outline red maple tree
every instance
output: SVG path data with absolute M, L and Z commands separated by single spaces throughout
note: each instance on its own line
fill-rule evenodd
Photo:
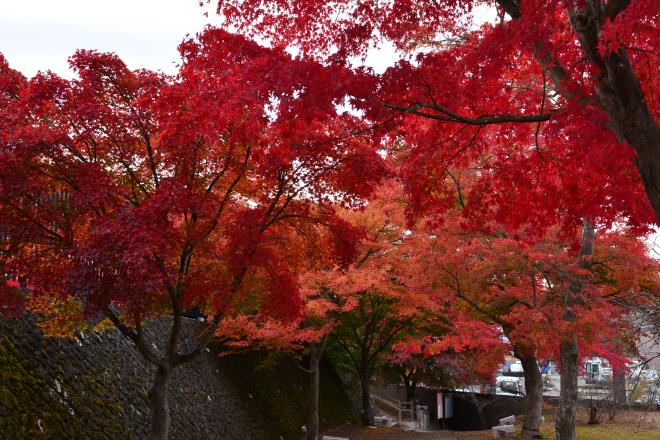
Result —
M 656 290 L 658 279 L 658 262 L 649 257 L 644 243 L 626 231 L 600 232 L 587 263 L 571 249 L 571 241 L 564 241 L 551 234 L 539 241 L 527 241 L 502 235 L 478 233 L 464 230 L 456 219 L 448 219 L 443 225 L 435 228 L 435 236 L 425 241 L 429 251 L 418 253 L 422 258 L 411 261 L 412 278 L 420 290 L 426 288 L 429 295 L 446 305 L 446 314 L 454 324 L 452 332 L 430 348 L 445 349 L 453 344 L 477 346 L 487 332 L 470 326 L 473 319 L 499 328 L 508 343 L 510 351 L 521 361 L 525 377 L 525 388 L 528 404 L 522 433 L 527 439 L 538 435 L 543 398 L 543 384 L 539 366 L 539 360 L 561 360 L 562 370 L 574 367 L 576 381 L 578 357 L 599 356 L 608 358 L 617 368 L 625 365 L 625 354 L 634 351 L 635 334 L 631 322 L 626 320 L 628 309 L 621 306 L 621 301 L 632 301 L 638 292 Z M 575 346 L 574 362 L 564 360 L 562 346 L 566 344 Z M 623 346 L 622 341 L 633 342 L 632 346 Z
M 404 256 L 400 251 L 401 245 L 406 239 L 405 218 L 405 204 L 400 183 L 390 179 L 377 188 L 362 210 L 337 209 L 337 215 L 363 232 L 355 260 L 344 266 L 323 257 L 327 254 L 322 242 L 310 258 L 305 258 L 305 273 L 300 276 L 301 296 L 305 311 L 295 322 L 285 322 L 249 310 L 243 315 L 220 326 L 218 335 L 228 341 L 230 346 L 240 349 L 266 348 L 272 350 L 298 351 L 304 353 L 308 361 L 303 368 L 310 373 L 309 399 L 306 436 L 309 440 L 318 438 L 319 364 L 329 343 L 338 348 L 345 365 L 360 383 L 362 392 L 362 420 L 364 424 L 373 424 L 370 399 L 370 384 L 378 366 L 382 364 L 394 343 L 412 328 L 411 319 L 424 304 L 423 298 L 415 296 L 414 292 L 397 282 L 397 275 L 406 264 Z
M 2 269 L 6 277 L 25 276 L 30 291 L 28 298 L 43 304 L 72 300 L 81 305 L 86 320 L 109 319 L 136 347 L 146 360 L 158 368 L 149 396 L 152 409 L 151 438 L 166 439 L 169 421 L 167 388 L 173 368 L 200 355 L 223 318 L 249 306 L 284 320 L 300 316 L 297 267 L 289 263 L 322 239 L 327 259 L 343 266 L 355 258 L 361 231 L 336 215 L 333 205 L 355 208 L 371 193 L 384 171 L 383 162 L 370 143 L 355 134 L 363 125 L 356 117 L 338 111 L 338 106 L 357 93 L 352 71 L 325 68 L 316 63 L 294 60 L 281 50 L 268 49 L 220 30 L 210 29 L 179 46 L 183 61 L 175 78 L 146 70 L 130 71 L 116 55 L 79 50 L 69 61 L 79 77 L 69 81 L 44 72 L 27 81 L 0 58 L 0 229 L 2 233 Z M 209 319 L 192 349 L 185 352 L 180 343 L 183 312 L 198 307 Z M 168 340 L 156 341 L 158 349 L 145 341 L 143 327 L 146 318 L 170 316 Z

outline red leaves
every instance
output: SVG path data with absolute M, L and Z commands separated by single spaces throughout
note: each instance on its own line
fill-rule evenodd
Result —
M 391 150 L 406 149 L 401 173 L 411 196 L 409 214 L 420 217 L 441 213 L 455 206 L 458 198 L 464 206 L 467 223 L 478 230 L 493 220 L 508 229 L 509 234 L 540 235 L 557 225 L 572 236 L 584 215 L 605 226 L 624 221 L 641 230 L 657 221 L 645 194 L 631 148 L 615 139 L 597 96 L 600 69 L 597 64 L 587 62 L 566 10 L 583 8 L 578 2 L 522 2 L 519 6 L 505 8 L 508 15 L 499 22 L 476 29 L 466 26 L 473 3 L 392 1 L 385 4 L 368 0 L 345 4 L 305 1 L 219 0 L 218 12 L 242 31 L 267 36 L 284 45 L 291 44 L 314 56 L 326 57 L 333 62 L 364 51 L 381 38 L 393 40 L 411 59 L 416 46 L 425 48 L 414 64 L 404 60 L 377 78 L 365 101 L 369 106 L 365 113 L 376 122 L 389 121 L 391 139 L 397 139 Z M 602 58 L 624 46 L 638 48 L 629 50 L 652 111 L 659 106 L 654 105 L 657 76 L 652 76 L 657 30 L 650 25 L 657 12 L 649 0 L 639 0 L 603 20 L 597 45 Z M 465 124 L 466 120 L 513 115 L 523 117 L 546 115 L 548 120 L 534 123 Z M 457 184 L 465 191 L 457 197 Z M 387 110 L 388 106 L 412 111 Z M 333 47 L 338 51 L 328 56 Z
M 85 211 L 91 207 L 99 209 L 108 209 L 115 208 L 120 201 L 117 200 L 118 193 L 121 193 L 107 174 L 98 163 L 73 163 L 71 171 L 73 183 L 80 190 L 73 192 L 73 197 L 69 197 L 67 191 L 66 196 L 66 202 L 70 203 L 70 208 L 78 210 Z
M 301 315 L 303 304 L 298 292 L 298 283 L 294 274 L 281 263 L 280 266 L 270 266 L 268 269 L 269 280 L 268 287 L 268 294 L 263 301 L 262 308 L 263 313 L 267 316 L 272 316 L 283 321 L 292 321 Z
M 2 280 L 0 283 L 0 317 L 4 319 L 9 317 L 20 316 L 25 312 L 26 300 L 26 296 L 19 283 L 15 281 L 8 281 Z
M 217 12 L 233 25 L 244 31 L 253 31 L 278 45 L 292 44 L 301 48 L 304 53 L 327 55 L 334 51 L 333 62 L 345 62 L 347 57 L 362 54 L 367 46 L 382 37 L 392 39 L 405 48 L 411 41 L 434 35 L 443 30 L 461 28 L 453 22 L 462 13 L 470 9 L 472 5 L 451 0 L 440 2 L 418 2 L 407 0 L 397 0 L 384 4 L 369 0 L 362 0 L 348 3 L 302 0 L 271 1 L 259 0 L 219 0 Z
M 8 63 L 3 54 L 0 54 L 0 96 L 4 103 L 17 98 L 21 89 L 25 84 L 26 80 L 21 73 L 10 68 Z
M 338 112 L 337 104 L 365 98 L 363 80 L 352 83 L 349 78 L 362 78 L 346 69 L 332 69 L 309 61 L 293 60 L 282 50 L 265 48 L 224 31 L 210 28 L 196 39 L 184 42 L 180 49 L 184 59 L 179 76 L 173 78 L 146 71 L 130 71 L 116 55 L 79 50 L 70 60 L 80 78 L 68 82 L 48 73 L 27 81 L 0 63 L 0 91 L 6 105 L 0 112 L 2 159 L 0 171 L 2 229 L 18 251 L 5 264 L 14 264 L 19 272 L 29 274 L 35 296 L 57 296 L 67 303 L 71 296 L 84 303 L 90 313 L 99 313 L 111 305 L 131 320 L 196 306 L 209 315 L 256 310 L 283 320 L 297 319 L 303 309 L 298 289 L 298 274 L 314 263 L 347 266 L 355 259 L 362 232 L 334 214 L 333 206 L 357 207 L 371 194 L 386 169 L 369 141 L 354 136 L 364 128 L 360 119 Z
M 622 47 L 620 42 L 622 37 L 618 33 L 618 27 L 612 23 L 611 19 L 607 19 L 603 25 L 601 31 L 600 39 L 597 46 L 599 55 L 603 57 L 609 56 L 612 52 L 616 52 L 620 51 Z

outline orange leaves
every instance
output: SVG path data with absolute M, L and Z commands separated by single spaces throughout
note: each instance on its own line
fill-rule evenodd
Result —
M 467 315 L 462 318 L 458 317 L 453 324 L 452 332 L 441 338 L 436 342 L 429 344 L 427 348 L 429 356 L 445 351 L 451 350 L 459 353 L 470 350 L 481 350 L 486 351 L 497 350 L 498 346 L 500 352 L 505 351 L 500 347 L 504 345 L 501 330 L 496 326 L 476 320 L 471 319 Z
M 386 327 L 393 323 L 403 323 L 420 311 L 424 304 L 416 294 L 402 282 L 401 276 L 406 256 L 403 245 L 408 234 L 403 225 L 403 212 L 405 204 L 401 197 L 401 188 L 394 182 L 386 182 L 362 210 L 354 211 L 339 207 L 335 212 L 312 211 L 308 215 L 320 215 L 321 222 L 325 227 L 318 235 L 318 240 L 308 260 L 300 261 L 300 299 L 304 305 L 302 315 L 291 326 L 283 325 L 273 327 L 273 320 L 264 314 L 246 316 L 240 319 L 250 319 L 253 330 L 248 331 L 261 335 L 255 344 L 259 346 L 271 344 L 275 348 L 284 346 L 282 339 L 289 341 L 291 350 L 296 344 L 313 343 L 336 327 L 349 325 L 345 321 L 361 316 Z M 338 251 L 331 248 L 342 243 L 341 237 L 350 253 L 346 251 L 344 260 L 336 258 Z M 284 334 L 279 338 L 271 340 L 262 333 L 276 328 Z M 300 257 L 295 251 L 287 259 L 290 263 Z M 395 325 L 393 332 L 397 334 L 402 330 Z M 297 246 L 295 242 L 288 244 L 288 248 Z M 233 335 L 234 331 L 229 333 L 229 338 L 236 339 Z M 220 334 L 224 334 L 228 329 L 223 327 Z M 377 336 L 387 339 L 387 334 Z M 270 246 L 266 240 L 263 245 Z
M 57 337 L 74 337 L 76 331 L 85 331 L 89 326 L 86 317 L 80 303 L 70 296 L 65 297 L 51 296 L 44 296 L 30 295 L 28 299 L 30 312 L 40 317 L 39 328 L 44 336 Z
M 280 321 L 271 319 L 265 319 L 261 316 L 250 317 L 242 315 L 235 318 L 227 319 L 223 321 L 218 329 L 218 335 L 222 337 L 232 349 L 250 348 L 254 349 L 263 348 L 271 350 L 299 350 L 303 348 L 305 343 L 314 342 L 324 335 L 327 330 L 323 328 L 319 329 L 308 328 L 301 330 L 298 322 L 284 323 Z
M 643 242 L 625 230 L 599 233 L 596 245 L 596 256 L 591 264 L 585 265 L 571 248 L 570 242 L 564 243 L 555 235 L 548 233 L 543 239 L 530 242 L 497 234 L 488 234 L 465 231 L 450 216 L 447 222 L 430 230 L 421 242 L 420 257 L 414 261 L 409 278 L 438 302 L 437 310 L 442 310 L 453 325 L 449 334 L 435 344 L 440 351 L 450 348 L 460 350 L 473 344 L 470 335 L 487 334 L 462 323 L 474 320 L 502 330 L 512 348 L 520 352 L 536 353 L 539 357 L 552 357 L 558 349 L 558 343 L 564 335 L 576 334 L 584 355 L 590 353 L 593 347 L 602 347 L 605 341 L 624 339 L 634 330 L 624 323 L 627 310 L 620 302 L 635 297 L 635 292 L 647 285 L 657 285 L 658 263 L 647 256 Z M 577 314 L 577 325 L 572 325 L 561 320 L 568 306 Z M 567 305 L 565 298 L 570 289 L 573 302 Z M 579 291 L 573 287 L 578 281 L 582 287 Z M 482 342 L 488 345 L 487 338 Z
M 629 297 L 636 292 L 645 291 L 651 292 L 660 290 L 660 271 L 657 260 L 650 257 L 646 244 L 627 231 L 605 233 L 598 237 L 595 247 L 596 251 L 592 269 L 603 283 L 602 295 L 608 295 L 617 292 L 623 298 Z

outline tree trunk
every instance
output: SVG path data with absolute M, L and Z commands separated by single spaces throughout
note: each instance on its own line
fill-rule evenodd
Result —
M 149 398 L 151 406 L 152 415 L 151 432 L 149 438 L 151 440 L 167 440 L 170 422 L 168 398 L 168 387 L 171 377 L 171 367 L 167 366 L 158 366 L 155 379 L 149 394 Z
M 308 401 L 307 426 L 306 440 L 317 440 L 319 436 L 319 407 L 320 385 L 320 363 L 329 338 L 329 333 L 326 333 L 315 348 L 310 350 L 309 361 L 309 367 L 310 377 Z
M 536 358 L 533 356 L 519 356 L 523 368 L 525 384 L 525 391 L 527 403 L 524 422 L 522 429 L 523 438 L 528 439 L 532 439 L 543 438 L 539 431 L 541 421 L 543 398 L 543 379 Z
M 625 372 L 618 368 L 613 369 L 613 387 L 612 391 L 613 395 L 613 401 L 615 405 L 625 405 L 627 402 L 627 397 L 625 379 Z
M 407 401 L 410 402 L 412 413 L 411 415 L 413 420 L 417 420 L 417 408 L 416 400 L 417 402 L 416 393 L 416 384 L 412 384 L 414 385 L 411 387 L 411 391 L 409 394 L 407 391 Z
M 656 220 L 660 222 L 660 128 L 651 112 L 636 73 L 624 47 L 603 56 L 599 50 L 601 27 L 606 17 L 612 19 L 626 8 L 628 2 L 618 2 L 623 7 L 619 11 L 607 10 L 610 5 L 618 3 L 611 0 L 604 9 L 603 2 L 588 0 L 579 6 L 569 9 L 570 20 L 583 50 L 591 62 L 597 66 L 600 73 L 597 77 L 597 93 L 598 103 L 607 115 L 610 127 L 621 142 L 627 142 L 636 152 L 635 164 L 641 176 L 648 199 L 656 214 Z
M 415 388 L 414 388 L 412 383 L 408 380 L 404 380 L 404 384 L 406 396 L 406 401 L 412 401 L 415 397 Z
M 590 403 L 589 409 L 589 413 L 588 424 L 591 425 L 595 425 L 600 423 L 598 415 L 598 405 L 596 401 L 592 400 Z
M 596 89 L 598 103 L 608 117 L 609 127 L 616 135 L 621 142 L 627 142 L 636 152 L 635 164 L 641 176 L 647 197 L 656 215 L 656 221 L 660 223 L 660 128 L 651 111 L 637 76 L 624 47 L 603 56 L 599 50 L 601 27 L 607 18 L 612 20 L 627 7 L 629 2 L 610 0 L 603 9 L 603 1 L 588 0 L 579 3 L 579 7 L 573 7 L 568 9 L 571 24 L 586 56 L 599 70 Z M 568 99 L 573 93 L 563 84 L 567 74 L 561 65 L 546 51 L 542 50 L 544 40 L 538 40 L 536 44 L 535 56 L 552 79 L 558 91 Z M 521 18 L 520 2 L 512 0 L 497 0 L 503 8 L 513 19 Z
M 480 421 L 481 425 L 481 429 L 485 430 L 488 429 L 488 426 L 483 412 L 486 405 L 484 401 L 480 400 L 477 393 L 472 392 L 468 394 L 471 402 L 474 406 L 478 414 Z
M 575 426 L 576 422 L 576 413 L 578 394 L 578 348 L 576 338 L 574 334 L 569 340 L 562 341 L 560 344 L 560 362 L 561 366 L 560 385 L 560 403 L 559 412 L 556 421 L 556 436 L 557 440 L 576 440 Z
M 629 60 L 625 53 L 625 49 L 620 49 L 620 53 L 614 53 L 607 58 L 606 68 L 606 74 L 600 77 L 599 97 L 602 106 L 608 116 L 609 120 L 620 140 L 627 141 L 637 153 L 634 162 L 641 176 L 645 191 L 656 216 L 656 221 L 660 223 L 660 130 L 647 105 L 639 83 Z
M 319 403 L 320 371 L 320 357 L 318 358 L 312 354 L 310 357 L 310 377 L 308 401 L 307 434 L 306 436 L 307 440 L 317 440 L 319 433 Z
M 577 338 L 573 327 L 568 338 L 562 338 L 560 345 L 560 366 L 561 364 L 559 411 L 556 421 L 556 440 L 576 440 L 576 414 L 578 394 L 578 379 L 579 357 Z M 581 246 L 579 255 L 581 259 L 579 265 L 584 268 L 589 267 L 594 251 L 594 244 L 595 234 L 593 225 L 587 218 L 583 218 L 583 226 Z M 563 320 L 573 325 L 576 321 L 576 316 L 572 309 L 575 302 L 575 297 L 582 289 L 583 280 L 576 278 L 571 283 L 566 293 L 565 308 Z
M 416 374 L 414 372 L 407 375 L 405 373 L 405 369 L 401 373 L 405 389 L 406 397 L 406 401 L 411 403 L 412 415 L 413 420 L 417 420 L 416 407 L 416 395 L 417 379 L 412 377 Z
M 372 411 L 371 398 L 369 383 L 369 378 L 361 376 L 360 379 L 362 391 L 362 408 L 361 421 L 364 426 L 371 426 L 374 424 L 374 420 Z

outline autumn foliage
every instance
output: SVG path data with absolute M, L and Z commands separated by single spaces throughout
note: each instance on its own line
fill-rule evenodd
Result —
M 626 320 L 627 308 L 620 306 L 621 301 L 633 301 L 636 292 L 651 291 L 657 288 L 658 263 L 648 256 L 646 247 L 642 241 L 624 231 L 603 233 L 595 243 L 596 252 L 592 265 L 585 269 L 571 247 L 571 241 L 565 242 L 555 236 L 547 236 L 543 241 L 531 243 L 507 237 L 451 230 L 451 225 L 444 225 L 444 235 L 439 234 L 427 243 L 429 247 L 422 260 L 414 262 L 421 267 L 414 280 L 427 287 L 429 294 L 448 303 L 454 313 L 492 325 L 502 330 L 510 346 L 510 351 L 519 355 L 532 354 L 541 359 L 557 359 L 559 343 L 567 334 L 577 333 L 582 356 L 603 356 L 621 367 L 624 353 L 635 353 L 634 347 L 620 345 L 627 337 L 629 343 L 633 331 Z M 577 279 L 583 287 L 573 299 L 577 320 L 574 326 L 562 320 L 566 306 L 566 294 Z M 460 342 L 470 346 L 470 337 L 481 338 L 486 332 L 467 328 L 460 332 L 461 321 L 457 321 Z
M 48 321 L 43 328 L 55 335 L 108 318 L 158 370 L 151 394 L 154 439 L 168 436 L 167 387 L 172 368 L 197 357 L 214 336 L 232 349 L 263 348 L 305 353 L 311 377 L 310 409 L 318 404 L 318 365 L 328 343 L 336 361 L 349 366 L 362 386 L 364 423 L 370 423 L 370 382 L 384 364 L 399 366 L 407 382 L 413 370 L 453 385 L 489 381 L 508 352 L 522 360 L 530 387 L 528 398 L 537 402 L 523 429 L 528 437 L 538 433 L 542 393 L 538 360 L 562 360 L 562 346 L 574 341 L 580 356 L 600 355 L 622 368 L 638 334 L 628 312 L 641 304 L 637 292 L 657 296 L 659 271 L 643 242 L 660 217 L 660 134 L 657 123 L 657 5 L 652 1 L 586 0 L 406 1 L 218 0 L 217 11 L 240 35 L 212 27 L 180 44 L 181 61 L 176 75 L 129 68 L 114 54 L 80 50 L 69 61 L 77 76 L 69 81 L 47 71 L 27 80 L 0 58 L 0 315 L 22 315 L 27 309 Z M 358 65 L 370 47 L 386 41 L 394 43 L 401 58 L 381 75 Z M 179 340 L 183 313 L 194 308 L 208 319 L 191 352 L 180 351 Z M 170 337 L 155 348 L 144 342 L 142 327 L 146 318 L 171 317 Z M 475 27 L 471 13 L 486 4 L 498 18 Z M 310 438 L 316 438 L 319 417 L 310 414 Z M 248 40 L 255 35 L 266 39 L 270 48 Z
M 653 1 L 613 2 L 545 1 L 394 1 L 385 3 L 369 0 L 352 2 L 240 0 L 220 0 L 217 12 L 245 33 L 260 35 L 281 46 L 292 45 L 331 64 L 342 65 L 383 41 L 392 41 L 404 58 L 378 78 L 378 86 L 366 112 L 377 121 L 400 117 L 393 123 L 412 150 L 403 171 L 414 211 L 428 213 L 451 202 L 446 196 L 453 182 L 446 170 L 453 168 L 478 167 L 481 171 L 473 193 L 464 199 L 472 222 L 478 223 L 486 216 L 514 228 L 526 223 L 532 228 L 546 228 L 559 222 L 575 230 L 584 216 L 610 224 L 617 216 L 637 225 L 654 224 L 660 212 L 658 155 L 657 96 L 657 27 L 652 25 L 657 12 Z M 477 28 L 471 24 L 473 8 L 486 5 L 492 6 L 500 17 Z
M 333 205 L 355 208 L 372 192 L 386 169 L 371 143 L 354 134 L 363 123 L 351 114 L 336 112 L 337 105 L 352 97 L 353 71 L 330 71 L 315 63 L 292 59 L 284 51 L 268 49 L 220 30 L 210 29 L 196 39 L 186 40 L 180 47 L 182 65 L 175 78 L 146 70 L 130 71 L 116 55 L 79 50 L 70 60 L 78 79 L 67 81 L 51 73 L 41 73 L 28 81 L 1 60 L 0 165 L 0 229 L 3 233 L 3 270 L 7 277 L 27 279 L 28 299 L 42 305 L 78 302 L 87 320 L 107 318 L 134 342 L 145 358 L 159 367 L 159 389 L 154 385 L 152 400 L 162 397 L 171 369 L 198 356 L 222 318 L 252 306 L 281 319 L 293 319 L 301 313 L 298 274 L 311 250 L 323 249 L 312 257 L 343 268 L 354 260 L 362 231 L 337 215 Z M 178 347 L 182 313 L 189 308 L 199 308 L 211 320 L 196 349 L 183 354 Z M 159 350 L 146 345 L 141 331 L 144 318 L 172 315 L 171 335 Z M 14 309 L 13 302 L 5 301 L 2 309 Z M 3 285 L 2 297 L 14 291 Z
M 325 227 L 327 257 L 344 266 L 353 257 L 359 232 L 325 206 L 333 193 L 347 207 L 369 194 L 383 169 L 380 158 L 356 137 L 345 138 L 360 123 L 347 114 L 337 115 L 332 104 L 350 93 L 339 80 L 335 91 L 317 79 L 324 69 L 302 62 L 293 62 L 285 53 L 270 51 L 215 29 L 181 45 L 183 64 L 178 79 L 146 71 L 129 71 L 115 55 L 79 51 L 70 61 L 80 78 L 69 82 L 47 72 L 27 81 L 5 66 L 2 175 L 3 205 L 2 226 L 13 246 L 30 246 L 15 259 L 10 251 L 6 253 L 5 270 L 28 277 L 34 294 L 72 294 L 83 301 L 92 315 L 115 304 L 138 320 L 170 302 L 167 291 L 178 290 L 180 308 L 201 307 L 210 314 L 227 311 L 244 277 L 268 284 L 266 303 L 273 313 L 297 313 L 295 274 L 281 263 Z M 289 237 L 291 246 L 281 247 L 281 237 Z M 361 179 L 348 179 L 340 176 L 354 175 L 359 171 Z M 272 66 L 290 63 L 287 69 Z

